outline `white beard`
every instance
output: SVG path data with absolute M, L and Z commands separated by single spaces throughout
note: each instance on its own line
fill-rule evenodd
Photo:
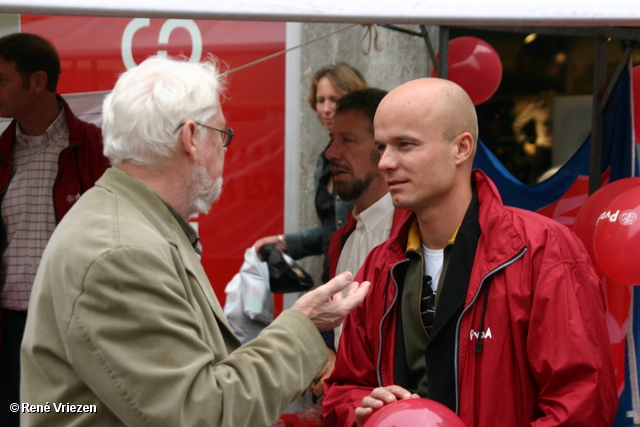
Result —
M 200 165 L 196 165 L 190 175 L 190 180 L 191 184 L 189 194 L 189 199 L 194 214 L 203 213 L 207 214 L 213 203 L 218 200 L 221 194 L 223 182 L 222 176 L 214 180 L 208 174 L 205 166 Z

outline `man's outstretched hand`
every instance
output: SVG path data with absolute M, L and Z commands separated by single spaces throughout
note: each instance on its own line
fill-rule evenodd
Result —
M 349 272 L 344 272 L 323 285 L 303 295 L 293 304 L 292 308 L 300 311 L 309 317 L 321 332 L 330 330 L 338 326 L 351 310 L 352 310 L 364 300 L 370 286 L 368 281 L 361 283 L 353 282 L 353 275 Z M 343 290 L 351 285 L 346 295 L 343 296 Z

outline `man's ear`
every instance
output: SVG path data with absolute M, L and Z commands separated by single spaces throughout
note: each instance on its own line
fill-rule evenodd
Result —
M 464 132 L 457 137 L 455 141 L 456 151 L 456 165 L 460 165 L 466 162 L 467 160 L 472 159 L 473 155 L 475 142 L 471 134 L 467 132 Z
M 192 120 L 187 120 L 180 130 L 180 135 L 178 145 L 179 150 L 185 154 L 189 157 L 191 161 L 195 162 L 197 158 L 199 149 L 199 141 L 195 139 L 196 127 L 196 123 Z
M 32 73 L 29 79 L 29 84 L 30 82 L 29 88 L 35 92 L 35 93 L 39 93 L 43 91 L 47 90 L 48 76 L 45 71 L 40 70 L 36 72 Z

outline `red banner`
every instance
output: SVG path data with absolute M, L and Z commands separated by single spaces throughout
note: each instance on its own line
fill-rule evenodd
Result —
M 226 119 L 237 135 L 226 154 L 223 196 L 208 215 L 201 215 L 197 220 L 204 250 L 202 261 L 221 304 L 225 302 L 224 287 L 242 265 L 244 251 L 258 238 L 283 232 L 284 186 L 284 109 L 285 75 L 284 56 L 280 56 L 230 75 L 226 100 L 223 104 Z M 107 18 L 21 15 L 21 31 L 40 35 L 51 41 L 59 51 L 62 69 L 58 90 L 61 94 L 111 90 L 119 75 L 151 55 L 181 55 L 198 62 L 212 53 L 218 59 L 222 70 L 232 69 L 285 49 L 285 24 L 273 22 L 251 22 L 129 18 Z M 276 312 L 282 311 L 282 297 L 276 299 Z

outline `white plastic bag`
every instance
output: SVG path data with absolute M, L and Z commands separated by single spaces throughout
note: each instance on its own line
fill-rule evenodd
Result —
M 224 308 L 224 312 L 239 340 L 244 343 L 256 337 L 264 327 L 272 322 L 274 318 L 274 311 L 273 298 L 270 289 L 268 268 L 266 262 L 263 262 L 253 248 L 248 248 L 245 252 L 244 261 L 239 271 L 226 286 L 225 291 L 227 296 Z

